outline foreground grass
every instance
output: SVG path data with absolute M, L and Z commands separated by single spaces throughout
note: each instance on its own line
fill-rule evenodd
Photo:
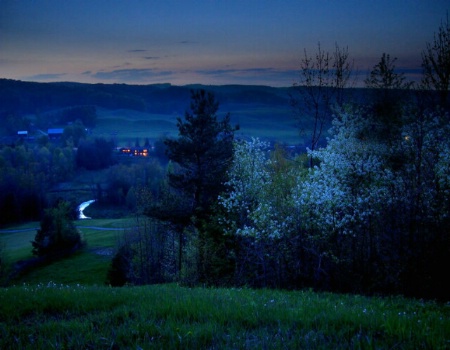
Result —
M 331 294 L 320 294 L 308 291 L 296 292 L 286 292 L 269 290 L 184 288 L 176 285 L 165 285 L 121 288 L 70 286 L 51 283 L 44 285 L 25 285 L 0 290 L 0 349 L 14 348 L 31 349 L 69 348 L 73 349 L 172 348 L 187 349 L 202 348 L 221 349 L 225 348 L 236 349 L 262 348 L 269 349 L 301 348 L 326 349 L 393 349 L 444 349 L 450 347 L 450 306 L 428 302 L 413 301 L 400 298 L 370 298 Z
M 99 254 L 99 250 L 110 249 L 115 246 L 120 229 L 136 225 L 133 218 L 120 219 L 105 219 L 78 221 L 78 226 L 88 243 L 86 248 L 67 258 L 32 270 L 12 282 L 17 286 L 0 289 L 0 349 L 113 349 L 168 348 L 251 349 L 255 348 L 274 349 L 294 348 L 311 349 L 450 349 L 450 305 L 395 298 L 369 298 L 325 293 L 319 294 L 308 291 L 288 292 L 270 290 L 185 288 L 175 285 L 164 285 L 143 287 L 111 288 L 103 286 L 111 257 Z M 36 233 L 32 231 L 3 232 L 1 237 L 12 261 L 32 255 L 30 241 Z M 36 223 L 16 227 L 22 229 L 32 228 Z

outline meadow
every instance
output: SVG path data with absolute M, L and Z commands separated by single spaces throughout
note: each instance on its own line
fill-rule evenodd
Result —
M 65 259 L 54 262 L 31 270 L 14 278 L 9 284 L 38 283 L 45 281 L 51 281 L 59 283 L 94 284 L 103 285 L 106 281 L 107 272 L 109 268 L 114 249 L 124 229 L 134 225 L 133 219 L 126 218 L 122 219 L 102 219 L 78 220 L 76 224 L 81 233 L 83 238 L 87 243 L 86 247 Z M 32 258 L 31 243 L 36 233 L 36 229 L 39 225 L 38 221 L 6 229 L 0 232 L 0 241 L 4 246 L 6 258 L 11 268 L 15 262 Z
M 105 285 L 106 275 L 112 256 L 104 253 L 113 250 L 122 229 L 133 225 L 134 219 L 97 219 L 76 221 L 88 244 L 84 249 L 68 258 L 35 269 L 10 282 L 9 286 L 0 289 L 0 348 L 5 349 L 124 349 L 172 348 L 185 349 L 201 348 L 216 349 L 290 349 L 295 348 L 338 349 L 445 349 L 450 347 L 450 304 L 396 297 L 369 297 L 315 292 L 311 290 L 296 291 L 258 290 L 243 288 L 189 288 L 175 284 L 114 288 Z M 19 232 L 0 232 L 10 263 L 31 256 L 31 244 L 38 222 L 7 228 Z
M 289 106 L 275 106 L 256 104 L 241 105 L 237 104 L 220 105 L 219 118 L 230 112 L 232 125 L 239 125 L 240 129 L 235 134 L 237 138 L 258 137 L 267 141 L 295 145 L 307 143 L 307 133 L 300 133 L 293 112 Z M 98 108 L 97 113 L 98 117 L 96 126 L 92 131 L 92 136 L 104 137 L 108 139 L 113 137 L 119 146 L 133 146 L 138 139 L 142 146 L 147 137 L 151 143 L 163 137 L 177 137 L 178 133 L 177 124 L 177 117 L 184 117 L 184 113 L 160 114 L 121 109 L 117 110 L 110 110 Z M 303 128 L 307 129 L 311 127 L 306 122 Z
M 0 348 L 5 349 L 11 348 L 32 349 L 151 349 L 348 349 L 448 349 L 450 329 L 449 306 L 420 301 L 408 300 L 398 297 L 384 298 L 316 293 L 311 291 L 286 291 L 239 289 L 187 288 L 173 284 L 137 287 L 112 288 L 103 286 L 67 285 L 51 282 L 23 285 L 0 289 Z

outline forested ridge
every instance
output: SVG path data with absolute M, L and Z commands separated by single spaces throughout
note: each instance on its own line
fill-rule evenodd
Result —
M 290 88 L 274 88 L 267 86 L 228 85 L 222 86 L 210 86 L 194 85 L 178 86 L 167 84 L 135 85 L 117 84 L 89 84 L 65 82 L 57 83 L 42 83 L 0 79 L 0 113 L 32 114 L 48 110 L 81 105 L 91 105 L 111 109 L 128 109 L 158 113 L 169 113 L 176 112 L 183 113 L 186 106 L 189 102 L 191 89 L 206 88 L 215 93 L 222 104 L 241 103 L 262 103 L 270 105 L 286 104 L 287 96 L 286 91 Z

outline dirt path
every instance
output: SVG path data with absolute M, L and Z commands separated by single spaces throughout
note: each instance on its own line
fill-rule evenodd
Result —
M 120 231 L 124 230 L 133 229 L 137 227 L 129 227 L 115 228 L 111 228 L 95 226 L 76 226 L 76 228 L 83 229 L 83 228 L 96 230 L 103 231 Z M 11 233 L 15 233 L 31 231 L 35 231 L 40 228 L 39 227 L 36 227 L 32 228 L 18 229 L 10 230 L 6 229 L 4 230 L 0 230 L 0 234 Z

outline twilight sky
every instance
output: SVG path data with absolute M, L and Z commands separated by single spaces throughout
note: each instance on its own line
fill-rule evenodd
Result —
M 31 81 L 72 81 L 92 83 L 122 83 L 133 84 L 170 83 L 180 85 L 195 83 L 220 85 L 225 84 L 257 84 L 275 86 L 291 86 L 297 79 L 297 72 L 304 50 L 313 55 L 319 41 L 323 49 L 333 51 L 335 43 L 342 47 L 347 47 L 362 80 L 384 52 L 398 58 L 396 66 L 406 72 L 420 72 L 421 54 L 427 42 L 431 42 L 450 6 L 450 0 L 183 0 L 0 0 L 0 78 L 6 78 Z

